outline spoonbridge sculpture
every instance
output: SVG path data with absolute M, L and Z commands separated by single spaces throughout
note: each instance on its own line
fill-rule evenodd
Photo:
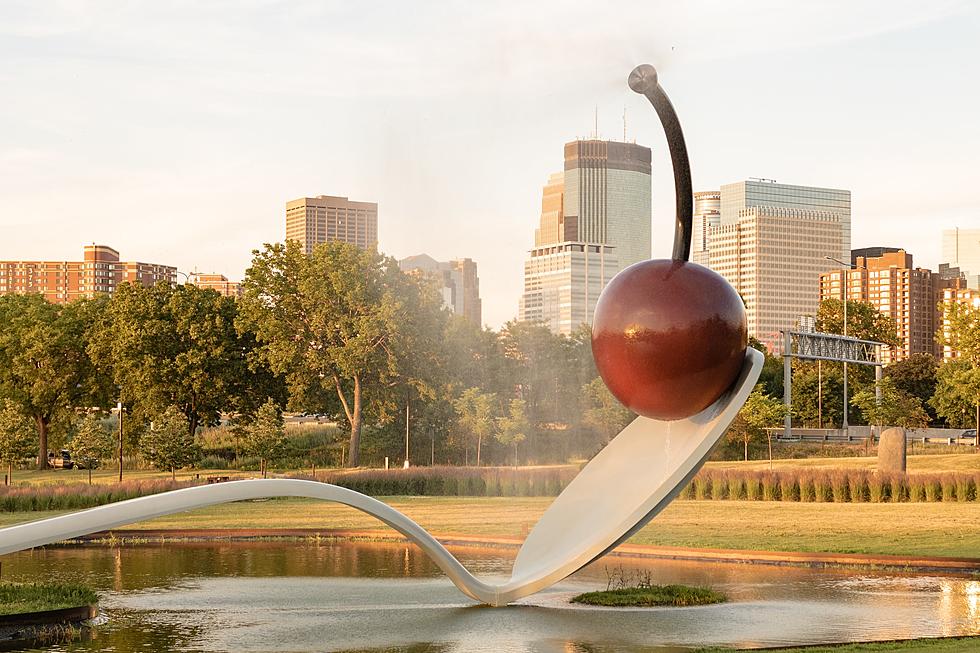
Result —
M 674 170 L 677 212 L 672 259 L 644 261 L 622 270 L 606 287 L 598 300 L 593 325 L 593 352 L 601 376 L 613 394 L 639 416 L 590 461 L 550 506 L 519 549 L 509 581 L 497 586 L 477 579 L 439 542 L 414 521 L 380 501 L 348 489 L 314 481 L 283 479 L 245 480 L 179 490 L 133 499 L 61 516 L 0 529 L 0 555 L 23 550 L 164 515 L 227 502 L 273 497 L 305 497 L 340 503 L 372 515 L 416 543 L 466 596 L 496 607 L 533 594 L 569 576 L 629 538 L 667 506 L 698 471 L 747 399 L 760 374 L 764 355 L 747 346 L 745 309 L 738 295 L 721 276 L 689 261 L 693 210 L 690 171 L 683 135 L 676 115 L 651 65 L 640 65 L 629 75 L 630 88 L 648 97 L 665 127 Z

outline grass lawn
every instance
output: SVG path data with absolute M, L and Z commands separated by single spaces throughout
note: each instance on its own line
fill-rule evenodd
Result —
M 577 595 L 571 600 L 575 603 L 612 607 L 698 606 L 726 602 L 725 595 L 707 588 L 678 585 L 652 585 L 650 586 L 621 588 L 610 590 L 589 592 Z
M 980 472 L 980 456 L 971 448 L 971 453 L 912 455 L 908 456 L 907 464 L 909 473 L 966 472 Z M 856 469 L 875 470 L 877 466 L 877 456 L 864 457 L 782 459 L 773 461 L 773 469 L 777 470 L 806 468 L 811 469 Z M 768 460 L 751 460 L 747 461 L 718 461 L 706 463 L 706 468 L 719 469 L 736 469 L 766 471 L 770 468 Z
M 634 543 L 705 548 L 968 557 L 980 557 L 980 503 L 941 503 L 859 504 L 677 500 L 629 541 Z M 307 528 L 381 530 L 387 528 L 367 515 L 337 504 L 304 499 L 283 499 L 220 505 L 147 521 L 130 527 L 159 529 L 238 528 Z M 550 498 L 388 497 L 385 501 L 436 534 L 523 537 L 550 503 Z M 60 513 L 0 513 L 0 527 Z
M 24 584 L 0 583 L 0 615 L 9 615 L 85 606 L 94 604 L 98 602 L 97 594 L 87 587 L 73 584 Z
M 887 652 L 916 653 L 965 653 L 980 650 L 980 638 L 958 638 L 956 639 L 923 639 L 889 643 L 873 644 L 850 644 L 838 646 L 825 646 L 784 649 L 779 649 L 780 653 L 870 653 Z M 711 648 L 709 649 L 700 649 L 694 653 L 733 653 L 738 649 Z

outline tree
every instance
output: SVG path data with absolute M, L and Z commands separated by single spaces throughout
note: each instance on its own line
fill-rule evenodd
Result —
M 493 435 L 495 422 L 494 406 L 496 402 L 496 395 L 481 392 L 479 388 L 466 389 L 454 403 L 458 417 L 457 420 L 459 427 L 466 435 L 475 440 L 476 448 L 476 465 L 481 466 L 481 454 L 483 441 Z
M 937 334 L 937 340 L 956 353 L 957 358 L 943 365 L 939 372 L 936 393 L 932 402 L 940 414 L 954 422 L 956 410 L 960 409 L 965 418 L 967 403 L 972 403 L 974 418 L 974 426 L 980 434 L 980 304 L 970 304 L 953 301 L 941 304 L 944 325 L 949 325 Z M 980 450 L 980 435 L 976 445 Z
M 217 424 L 223 411 L 249 411 L 248 398 L 256 399 L 252 388 L 267 390 L 266 384 L 258 383 L 251 336 L 236 331 L 237 308 L 234 299 L 193 285 L 171 286 L 161 283 L 149 288 L 124 282 L 117 289 L 90 348 L 92 355 L 109 369 L 121 391 L 123 402 L 132 408 L 133 418 L 144 422 L 175 405 L 184 416 L 188 434 L 192 437 L 199 426 Z
M 282 456 L 286 442 L 286 437 L 283 417 L 280 407 L 270 398 L 259 408 L 253 421 L 244 427 L 242 438 L 243 451 L 248 455 L 260 458 L 262 475 L 266 478 L 268 463 Z
M 508 415 L 498 420 L 499 427 L 495 436 L 496 440 L 505 446 L 514 445 L 514 468 L 518 466 L 518 444 L 526 440 L 530 425 L 526 413 L 526 403 L 519 399 L 511 399 Z
M 18 463 L 30 456 L 34 446 L 34 426 L 29 418 L 22 414 L 17 404 L 7 398 L 0 402 L 0 463 L 5 464 L 7 468 L 6 484 L 9 485 L 12 481 L 13 465 Z
M 419 303 L 409 296 L 419 292 L 419 284 L 400 271 L 395 260 L 347 243 L 329 242 L 317 246 L 307 256 L 299 243 L 290 240 L 285 244 L 266 245 L 263 251 L 254 250 L 252 264 L 246 274 L 240 306 L 242 328 L 254 331 L 263 357 L 273 371 L 284 376 L 293 403 L 300 399 L 307 403 L 316 403 L 345 417 L 350 429 L 350 466 L 359 465 L 360 437 L 366 414 L 382 421 L 389 419 L 397 407 L 392 387 L 406 383 L 407 361 L 418 321 L 408 306 Z M 339 411 L 330 399 L 331 394 L 339 404 Z
M 972 425 L 976 428 L 978 407 L 980 403 L 980 370 L 972 366 L 965 359 L 956 359 L 943 363 L 938 369 L 936 390 L 929 402 L 936 410 L 937 414 L 946 420 L 950 428 L 966 428 Z
M 169 406 L 160 414 L 156 416 L 150 429 L 145 432 L 139 441 L 143 456 L 149 460 L 154 467 L 161 470 L 169 469 L 174 479 L 176 470 L 194 463 L 200 456 L 200 450 L 188 428 L 188 421 L 182 410 L 176 406 Z
M 881 313 L 875 306 L 869 303 L 847 300 L 847 336 L 856 338 L 881 342 L 891 346 L 897 346 L 899 342 L 895 320 Z M 843 334 L 843 302 L 837 299 L 830 299 L 821 301 L 816 318 L 815 326 L 817 331 L 826 333 Z
M 106 300 L 81 300 L 65 305 L 55 305 L 48 302 L 40 295 L 0 295 L 0 396 L 12 400 L 23 414 L 31 418 L 35 425 L 38 437 L 38 468 L 43 469 L 49 465 L 47 457 L 49 432 L 53 421 L 70 413 L 70 409 L 81 404 L 97 404 L 104 401 L 104 383 L 87 352 L 87 347 L 90 337 L 91 309 Z
M 612 394 L 601 378 L 597 377 L 582 387 L 583 401 L 586 408 L 583 415 L 583 422 L 601 437 L 600 445 L 604 446 L 629 423 L 635 416 L 632 412 L 620 403 Z
M 928 420 L 928 415 L 925 411 L 919 398 L 899 389 L 893 379 L 888 376 L 883 376 L 879 384 L 880 398 L 874 387 L 869 387 L 861 390 L 851 398 L 851 402 L 860 409 L 870 424 L 878 425 L 879 429 L 885 426 L 897 426 L 905 428 L 915 428 L 927 426 Z
M 761 385 L 757 385 L 749 396 L 746 402 L 728 429 L 727 436 L 730 442 L 740 442 L 743 446 L 744 458 L 747 462 L 749 444 L 767 435 L 767 428 L 778 426 L 785 415 L 785 408 L 782 402 L 764 393 Z M 772 460 L 771 436 L 768 436 L 770 465 Z
M 68 445 L 69 452 L 73 460 L 81 462 L 88 471 L 89 485 L 92 481 L 92 470 L 100 465 L 102 461 L 113 456 L 116 443 L 112 433 L 104 427 L 102 423 L 96 416 L 89 414 L 82 419 L 77 430 L 73 435 Z
M 905 359 L 893 363 L 883 368 L 883 375 L 891 379 L 897 389 L 918 398 L 929 415 L 930 422 L 934 422 L 937 417 L 934 407 L 927 402 L 933 397 L 936 391 L 939 364 L 935 357 L 927 353 L 916 353 Z

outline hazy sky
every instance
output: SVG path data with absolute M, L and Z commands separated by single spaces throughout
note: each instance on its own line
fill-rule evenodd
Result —
M 195 1 L 46 2 L 6 0 L 0 8 L 0 258 L 77 259 L 88 241 L 112 245 L 128 260 L 159 262 L 242 278 L 253 248 L 284 236 L 284 203 L 296 197 L 331 193 L 379 203 L 380 247 L 396 257 L 425 252 L 437 258 L 472 257 L 479 265 L 485 322 L 495 327 L 516 315 L 523 265 L 539 215 L 541 185 L 562 166 L 564 142 L 591 135 L 596 107 L 601 137 L 622 139 L 625 106 L 628 137 L 653 148 L 653 251 L 656 258 L 670 256 L 674 191 L 664 139 L 653 109 L 625 85 L 635 63 L 655 63 L 684 125 L 697 190 L 751 177 L 853 190 L 853 246 L 905 246 L 923 267 L 939 264 L 942 227 L 980 225 L 980 4 L 950 1 L 694 2 L 359 2 Z

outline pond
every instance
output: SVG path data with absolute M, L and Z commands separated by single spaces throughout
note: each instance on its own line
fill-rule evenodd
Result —
M 47 650 L 184 651 L 381 651 L 557 653 L 621 651 L 668 652 L 703 645 L 763 646 L 980 634 L 980 578 L 653 560 L 608 556 L 545 592 L 503 609 L 482 607 L 465 598 L 417 548 L 407 543 L 291 542 L 205 543 L 50 548 L 3 557 L 3 580 L 28 581 L 38 579 L 86 582 L 101 592 L 105 621 L 89 639 Z M 728 604 L 692 608 L 612 609 L 573 606 L 567 601 L 578 592 L 605 588 L 607 573 L 620 569 L 650 575 L 655 582 L 709 586 L 730 595 Z M 502 579 L 508 574 L 514 551 L 457 546 L 453 551 L 475 573 Z

